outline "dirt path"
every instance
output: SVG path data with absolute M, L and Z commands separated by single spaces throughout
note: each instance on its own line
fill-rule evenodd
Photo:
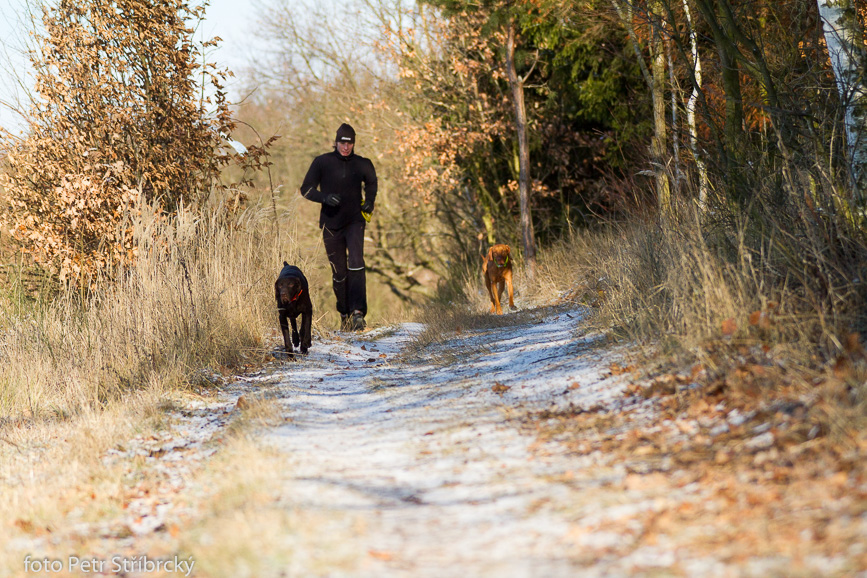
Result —
M 280 379 L 279 400 L 290 422 L 265 432 L 261 441 L 285 455 L 285 466 L 272 487 L 284 509 L 316 519 L 330 540 L 313 564 L 292 563 L 292 575 L 411 576 L 579 576 L 674 575 L 697 576 L 848 576 L 864 566 L 867 531 L 863 482 L 857 473 L 827 471 L 821 460 L 806 457 L 812 442 L 783 445 L 781 441 L 798 427 L 786 412 L 772 409 L 747 414 L 721 400 L 713 408 L 700 396 L 677 412 L 661 409 L 703 388 L 687 376 L 678 376 L 680 396 L 666 400 L 635 394 L 621 351 L 583 334 L 581 311 L 544 309 L 515 316 L 511 326 L 461 333 L 414 353 L 410 345 L 419 325 L 321 344 L 300 366 L 287 367 Z M 328 550 L 337 544 L 349 563 L 330 567 Z
M 287 367 L 280 400 L 292 421 L 266 434 L 268 443 L 286 453 L 286 466 L 280 481 L 281 503 L 292 509 L 312 511 L 341 521 L 331 526 L 331 537 L 356 550 L 364 564 L 350 572 L 367 575 L 448 576 L 456 575 L 565 576 L 576 574 L 578 544 L 571 537 L 575 514 L 604 515 L 604 506 L 583 501 L 570 480 L 589 475 L 597 480 L 611 474 L 600 455 L 573 459 L 560 453 L 541 457 L 532 449 L 537 439 L 514 423 L 526 413 L 569 407 L 614 407 L 625 382 L 608 374 L 615 355 L 593 346 L 593 339 L 579 337 L 580 312 L 562 312 L 540 317 L 527 316 L 524 322 L 505 329 L 480 331 L 396 360 L 420 326 L 406 325 L 392 335 L 321 344 L 300 367 Z

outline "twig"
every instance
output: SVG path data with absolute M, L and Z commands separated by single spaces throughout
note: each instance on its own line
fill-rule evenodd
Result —
M 270 168 L 270 164 L 266 164 L 266 168 L 269 179 L 269 186 L 272 204 L 272 208 L 277 234 L 278 242 L 281 237 L 278 216 L 276 209 L 276 204 L 272 176 Z M 251 129 L 256 135 L 259 140 L 262 147 L 262 151 L 268 154 L 265 150 L 265 144 L 259 132 L 250 124 L 244 121 L 235 119 L 233 121 L 244 125 Z
M 21 447 L 16 443 L 10 440 L 5 437 L 0 436 L 0 441 L 7 443 L 12 446 L 16 448 L 16 449 L 19 453 L 23 453 Z

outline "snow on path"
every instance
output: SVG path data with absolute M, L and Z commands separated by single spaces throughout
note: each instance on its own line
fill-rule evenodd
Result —
M 574 510 L 574 489 L 556 480 L 599 465 L 587 457 L 533 457 L 530 449 L 536 439 L 506 420 L 515 414 L 569 406 L 616 408 L 625 381 L 606 372 L 616 354 L 594 347 L 591 338 L 579 336 L 580 311 L 561 312 L 509 327 L 474 332 L 396 359 L 423 327 L 407 323 L 390 335 L 372 332 L 359 337 L 315 342 L 308 359 L 281 370 L 280 399 L 291 421 L 264 434 L 267 441 L 286 453 L 286 468 L 278 473 L 280 504 L 333 519 L 331 540 L 338 539 L 365 562 L 348 572 L 351 576 L 481 576 L 572 576 L 577 570 L 567 510 Z M 311 568 L 291 568 L 293 575 L 320 574 Z M 510 388 L 499 395 L 490 388 L 498 383 Z M 326 575 L 344 575 L 346 568 L 326 570 Z

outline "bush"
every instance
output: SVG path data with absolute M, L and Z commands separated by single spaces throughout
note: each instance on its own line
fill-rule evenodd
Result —
M 0 141 L 7 155 L 8 170 L 0 178 L 9 199 L 4 216 L 13 236 L 41 267 L 71 282 L 94 278 L 135 259 L 130 216 L 138 210 L 136 200 L 141 198 L 169 214 L 183 206 L 198 205 L 208 197 L 228 156 L 219 153 L 222 135 L 228 137 L 234 125 L 221 87 L 227 73 L 201 63 L 201 51 L 215 44 L 206 41 L 200 49 L 193 43 L 191 22 L 202 17 L 204 7 L 194 8 L 182 0 L 153 3 L 145 0 L 62 0 L 55 6 L 42 6 L 43 33 L 38 33 L 30 57 L 35 73 L 37 95 L 25 120 L 26 136 L 18 139 L 0 130 Z M 211 96 L 205 96 L 205 83 L 209 83 Z

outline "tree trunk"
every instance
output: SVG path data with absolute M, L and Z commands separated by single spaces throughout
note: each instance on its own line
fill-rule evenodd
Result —
M 845 129 L 849 156 L 849 172 L 853 187 L 854 199 L 859 204 L 864 203 L 864 190 L 867 185 L 867 116 L 867 90 L 864 83 L 864 74 L 867 69 L 867 53 L 864 35 L 853 0 L 817 0 L 819 12 L 823 23 L 824 35 L 844 112 Z
M 651 59 L 651 74 L 653 81 L 651 86 L 654 124 L 654 134 L 651 146 L 651 153 L 657 185 L 657 193 L 660 215 L 666 217 L 671 213 L 671 195 L 667 169 L 667 129 L 665 113 L 665 55 L 664 51 L 661 25 L 658 20 L 651 24 L 651 39 L 650 43 Z M 662 12 L 658 0 L 653 0 L 650 4 L 650 9 L 653 15 L 657 16 Z
M 675 200 L 680 198 L 680 188 L 683 177 L 683 173 L 680 156 L 680 131 L 678 109 L 678 97 L 682 98 L 682 92 L 675 76 L 675 70 L 671 52 L 670 41 L 665 41 L 666 61 L 668 69 L 670 93 L 672 152 L 674 179 L 672 189 Z M 662 25 L 665 26 L 664 20 Z
M 662 32 L 657 22 L 651 24 L 651 35 L 650 50 L 651 66 L 648 71 L 634 26 L 632 0 L 608 0 L 616 12 L 627 32 L 644 80 L 651 92 L 654 122 L 654 134 L 651 142 L 650 151 L 656 185 L 658 207 L 662 216 L 667 216 L 671 206 L 671 196 L 664 155 L 667 147 L 667 129 L 665 115 L 664 85 L 665 79 L 665 54 L 663 49 Z M 660 0 L 652 0 L 650 7 L 651 13 L 658 16 L 661 12 Z
M 519 156 L 519 181 L 520 220 L 523 248 L 523 255 L 527 268 L 528 278 L 533 279 L 535 275 L 536 261 L 536 253 L 534 233 L 529 200 L 529 147 L 524 96 L 524 81 L 518 77 L 515 62 L 515 22 L 510 22 L 507 33 L 506 48 L 506 59 L 507 73 L 515 109 L 515 125 L 518 136 Z
M 724 133 L 725 141 L 722 153 L 731 196 L 742 206 L 748 204 L 751 198 L 751 193 L 743 183 L 741 177 L 741 166 L 744 117 L 739 68 L 736 55 L 737 50 L 730 35 L 723 27 L 716 14 L 716 3 L 709 0 L 697 0 L 696 4 L 710 28 L 720 61 L 722 87 L 725 95 L 725 122 Z
M 696 105 L 702 85 L 702 72 L 695 27 L 692 21 L 688 0 L 683 0 L 684 13 L 686 17 L 690 43 L 690 51 L 692 59 L 693 74 L 695 81 L 692 92 L 686 104 L 687 125 L 690 137 L 690 150 L 697 167 L 699 183 L 699 206 L 703 211 L 707 202 L 708 182 L 707 171 L 704 160 L 698 149 L 698 134 L 696 122 Z

